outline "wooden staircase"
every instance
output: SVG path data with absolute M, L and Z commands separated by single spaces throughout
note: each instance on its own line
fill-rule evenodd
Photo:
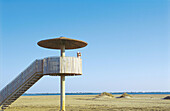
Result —
M 2 111 L 9 107 L 12 103 L 16 100 L 25 92 L 39 80 L 43 76 L 42 71 L 42 70 L 36 68 L 43 68 L 39 66 L 41 66 L 41 62 L 43 61 L 39 60 L 37 60 L 30 66 L 29 67 L 29 68 L 25 70 L 26 71 L 22 73 L 10 83 L 3 89 L 1 90 L 0 95 L 0 99 L 1 99 L 0 103 L 1 109 Z M 21 85 L 18 81 L 18 77 L 19 78 L 24 80 L 20 80 L 20 82 L 22 83 Z M 17 87 L 12 87 L 14 86 L 19 86 Z M 24 78 L 22 77 L 26 77 L 26 79 Z M 35 71 L 31 70 L 34 69 Z M 29 71 L 30 70 L 32 71 Z M 26 74 L 23 74 L 24 73 Z M 14 85 L 15 84 L 17 85 Z
M 3 110 L 7 108 L 7 106 L 8 108 L 10 104 L 11 106 L 12 102 L 14 102 L 16 100 L 25 92 L 39 80 L 42 76 L 42 75 L 37 74 L 37 75 L 32 77 L 29 81 L 21 86 L 15 93 L 10 96 L 4 101 L 2 106 L 1 109 Z

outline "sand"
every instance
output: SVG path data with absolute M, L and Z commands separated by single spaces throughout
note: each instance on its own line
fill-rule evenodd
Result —
M 105 97 L 98 99 L 93 99 L 97 96 L 95 95 L 69 95 L 67 96 L 66 97 L 66 110 L 69 111 L 170 111 L 170 100 L 167 100 L 161 99 L 169 95 L 131 95 L 134 97 L 130 98 L 115 98 L 121 96 L 119 95 L 114 95 L 114 98 L 109 98 Z M 60 103 L 59 98 L 61 97 L 57 96 L 22 96 L 9 107 L 6 111 L 59 111 L 59 105 Z

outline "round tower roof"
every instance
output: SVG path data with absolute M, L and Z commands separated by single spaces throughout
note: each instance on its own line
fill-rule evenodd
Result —
M 65 45 L 65 49 L 75 49 L 84 47 L 88 44 L 85 42 L 80 40 L 72 39 L 64 37 L 59 37 L 61 38 L 56 38 L 44 40 L 39 41 L 37 44 L 42 47 L 52 49 L 61 49 L 62 46 Z

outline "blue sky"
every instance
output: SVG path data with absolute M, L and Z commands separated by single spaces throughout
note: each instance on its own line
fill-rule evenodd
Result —
M 63 36 L 70 38 L 82 40 L 88 42 L 88 46 L 82 49 L 70 50 L 66 51 L 66 56 L 76 56 L 76 52 L 80 51 L 82 53 L 83 65 L 83 75 L 78 77 L 66 77 L 66 92 L 101 92 L 108 91 L 106 92 L 129 91 L 170 91 L 170 60 L 169 25 L 170 13 L 168 0 L 88 0 L 84 1 L 74 0 L 68 1 L 70 0 L 31 0 L 27 1 L 15 0 L 15 2 L 11 0 L 1 0 L 0 5 L 1 8 L 0 15 L 0 90 L 17 76 L 21 72 L 32 63 L 35 59 L 39 59 L 50 56 L 58 56 L 60 55 L 58 50 L 45 49 L 36 45 L 39 40 Z M 55 77 L 45 76 L 26 92 L 29 93 L 44 92 L 59 92 L 59 77 Z

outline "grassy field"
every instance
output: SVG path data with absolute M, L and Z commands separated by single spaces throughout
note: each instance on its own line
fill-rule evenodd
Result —
M 130 98 L 115 98 L 121 95 L 114 95 L 114 98 L 108 98 L 104 97 L 95 99 L 96 96 L 94 95 L 83 95 L 85 96 L 79 95 L 68 95 L 70 96 L 66 96 L 66 110 L 69 111 L 170 111 L 170 100 L 165 100 L 161 99 L 169 95 L 131 95 L 134 97 Z M 59 107 L 60 101 L 59 102 L 60 97 L 58 96 L 22 96 L 16 101 L 6 110 L 4 111 L 59 111 Z

